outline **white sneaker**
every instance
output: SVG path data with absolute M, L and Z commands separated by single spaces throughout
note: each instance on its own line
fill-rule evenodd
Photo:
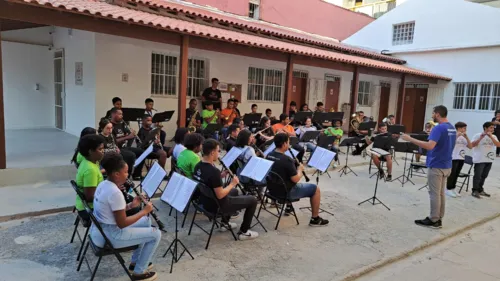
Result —
M 460 193 L 458 193 L 454 190 L 451 191 L 457 196 L 455 197 L 461 197 Z
M 455 190 L 448 190 L 448 188 L 445 192 L 446 195 L 450 197 L 455 198 L 457 197 L 457 194 L 453 191 Z
M 245 233 L 240 233 L 239 236 L 239 240 L 249 240 L 254 239 L 258 237 L 258 233 L 254 231 L 249 230 Z
M 334 169 L 338 167 L 338 164 L 334 163 L 333 166 Z
M 228 231 L 229 230 L 228 228 L 232 229 L 236 229 L 238 226 L 237 224 L 232 222 L 228 222 L 227 224 L 225 223 L 219 227 L 219 231 L 222 232 Z

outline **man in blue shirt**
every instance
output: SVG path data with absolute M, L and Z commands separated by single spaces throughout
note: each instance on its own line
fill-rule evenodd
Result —
M 439 124 L 433 128 L 427 142 L 414 139 L 408 135 L 402 135 L 403 140 L 408 141 L 428 151 L 427 156 L 426 165 L 428 168 L 428 183 L 431 209 L 430 216 L 422 220 L 415 220 L 416 225 L 434 228 L 441 228 L 445 210 L 445 193 L 447 177 L 450 175 L 452 166 L 452 153 L 455 145 L 456 137 L 456 130 L 454 126 L 448 122 L 447 115 L 447 108 L 442 105 L 434 107 L 432 115 L 433 121 Z

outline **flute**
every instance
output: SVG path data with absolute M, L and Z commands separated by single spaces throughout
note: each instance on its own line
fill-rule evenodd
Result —
M 300 162 L 299 161 L 293 153 L 291 149 L 292 148 L 288 148 L 288 149 L 290 153 L 293 157 L 296 162 L 297 165 L 300 165 Z M 304 177 L 306 182 L 309 182 L 310 180 L 308 176 L 306 175 L 305 171 L 302 171 L 302 173 Z
M 162 230 L 160 231 L 165 231 L 165 226 L 159 219 L 157 215 L 153 209 L 150 213 L 153 218 L 156 222 L 158 226 L 158 229 Z M 132 189 L 136 195 L 140 197 L 140 198 L 144 204 L 147 204 L 149 201 L 146 200 L 143 195 L 138 192 L 134 186 L 131 186 Z M 152 206 L 155 208 L 157 208 L 153 206 L 155 205 Z

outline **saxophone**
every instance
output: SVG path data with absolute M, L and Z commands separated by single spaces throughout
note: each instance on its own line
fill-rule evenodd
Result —
M 198 110 L 195 110 L 194 114 L 192 115 L 189 123 L 187 127 L 188 129 L 191 133 L 196 132 L 196 128 L 195 124 L 196 120 L 196 115 L 198 114 Z

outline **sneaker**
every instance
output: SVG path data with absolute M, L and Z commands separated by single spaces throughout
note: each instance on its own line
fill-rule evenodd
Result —
M 387 175 L 386 180 L 387 181 L 392 181 L 392 175 Z
M 456 192 L 455 190 L 452 190 L 456 196 L 457 197 L 461 197 L 461 194 Z
M 476 191 L 474 191 L 474 193 L 473 191 L 471 195 L 476 198 L 480 199 L 481 197 L 480 198 L 480 193 Z
M 221 226 L 219 227 L 219 231 L 222 232 L 228 231 L 230 229 L 235 229 L 239 226 L 235 223 L 231 222 L 225 223 L 223 222 Z
M 457 196 L 454 190 L 448 190 L 448 188 L 445 192 L 446 195 L 453 198 L 456 198 Z
M 149 281 L 156 280 L 157 278 L 157 273 L 155 272 L 145 272 L 147 273 L 139 274 L 132 274 L 132 280 L 137 281 L 135 280 L 145 281 Z
M 338 164 L 334 163 L 333 166 L 334 169 L 338 167 Z
M 238 236 L 239 240 L 249 240 L 257 238 L 260 235 L 257 232 L 249 230 L 246 230 L 248 231 L 244 233 L 240 232 L 239 231 Z
M 294 212 L 294 209 L 292 205 L 287 205 L 285 209 L 285 211 L 284 215 L 287 216 L 288 216 Z
M 329 221 L 321 218 L 321 217 L 317 216 L 319 217 L 313 218 L 312 217 L 309 223 L 309 226 L 325 226 L 329 224 Z
M 416 224 L 420 226 L 432 228 L 438 229 L 436 228 L 442 228 L 442 222 L 443 221 L 439 220 L 435 222 L 432 222 L 429 217 L 427 217 L 423 220 L 415 220 L 415 224 Z
M 479 193 L 479 195 L 487 197 L 491 197 L 491 195 L 483 191 Z
M 383 170 L 379 170 L 379 178 L 382 179 L 384 178 L 385 174 Z
M 235 212 L 231 215 L 231 219 L 235 219 L 239 217 L 240 213 L 241 212 L 237 211 Z
M 134 271 L 136 265 L 134 264 L 130 264 L 128 268 L 131 273 Z M 152 269 L 153 268 L 153 264 L 151 261 L 148 265 L 148 268 L 145 270 L 149 270 L 148 271 Z

